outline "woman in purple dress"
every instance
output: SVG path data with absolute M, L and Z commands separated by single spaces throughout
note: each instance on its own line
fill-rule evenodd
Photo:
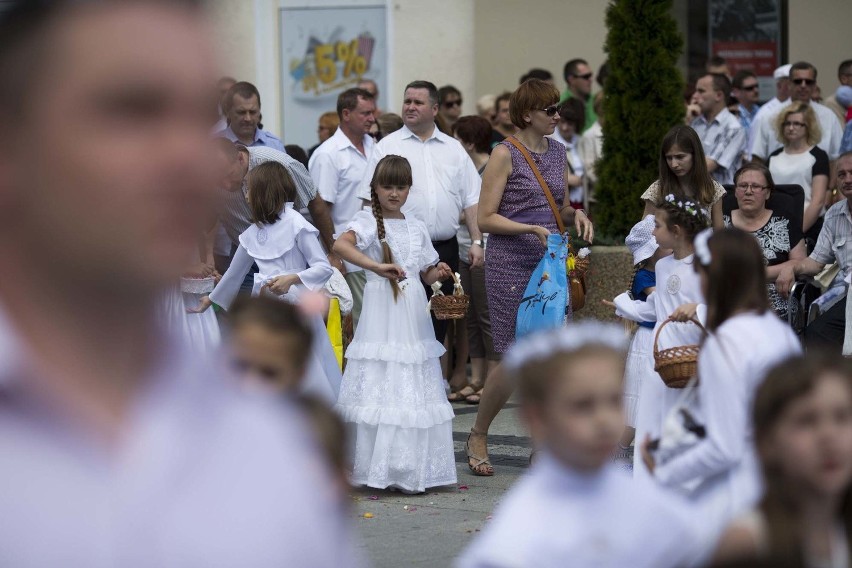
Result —
M 479 206 L 478 221 L 482 231 L 490 233 L 485 262 L 486 289 L 492 324 L 492 331 L 495 351 L 505 353 L 514 340 L 518 303 L 531 275 L 544 253 L 549 234 L 558 230 L 555 218 L 541 185 L 520 151 L 508 139 L 495 147 L 484 173 Z M 522 84 L 512 95 L 509 103 L 511 120 L 519 130 L 514 137 L 531 155 L 560 209 L 561 216 L 566 225 L 572 223 L 584 240 L 592 241 L 593 227 L 584 211 L 572 209 L 566 198 L 566 174 L 570 174 L 565 147 L 549 137 L 559 120 L 558 106 L 559 94 L 554 86 L 541 80 L 531 79 Z M 486 382 L 475 423 L 466 445 L 470 469 L 476 475 L 493 476 L 493 469 L 487 458 L 487 433 L 491 423 L 510 396 L 512 389 L 503 378 L 499 365 Z

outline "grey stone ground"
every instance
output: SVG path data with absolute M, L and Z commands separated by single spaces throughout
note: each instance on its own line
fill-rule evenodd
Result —
M 477 533 L 505 492 L 526 469 L 530 448 L 529 440 L 519 420 L 517 406 L 511 403 L 496 418 L 489 435 L 491 461 L 495 468 L 494 477 L 475 477 L 469 472 L 463 446 L 474 419 L 477 407 L 465 404 L 455 404 L 456 417 L 453 423 L 458 479 L 457 486 L 431 490 L 424 495 L 410 496 L 394 492 L 371 490 L 353 490 L 351 514 L 360 534 L 365 554 L 376 568 L 395 567 L 447 567 Z M 365 513 L 373 514 L 373 518 L 363 518 Z

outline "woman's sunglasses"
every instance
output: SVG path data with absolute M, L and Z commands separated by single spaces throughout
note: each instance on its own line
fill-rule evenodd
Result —
M 543 109 L 539 109 L 546 113 L 547 117 L 552 117 L 559 113 L 562 109 L 562 106 L 558 104 L 554 105 L 551 105 Z

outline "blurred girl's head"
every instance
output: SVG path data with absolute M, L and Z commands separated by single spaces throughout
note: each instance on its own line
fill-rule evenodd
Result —
M 695 241 L 695 266 L 700 276 L 702 289 L 707 305 L 707 329 L 713 331 L 737 312 L 752 311 L 762 314 L 769 308 L 768 295 L 763 252 L 752 235 L 733 227 L 717 231 L 706 230 L 698 235 Z
M 621 326 L 591 321 L 585 321 L 557 330 L 532 335 L 522 339 L 511 349 L 506 361 L 506 371 L 518 384 L 523 406 L 523 414 L 535 443 L 546 449 L 564 465 L 583 471 L 595 471 L 604 465 L 617 445 L 625 425 L 623 409 L 623 378 L 626 356 L 625 334 Z
M 691 127 L 684 125 L 679 125 L 674 127 L 667 133 L 662 142 L 659 163 L 659 176 L 661 195 L 673 194 L 677 197 L 682 199 L 688 197 L 699 202 L 703 207 L 707 208 L 712 204 L 715 192 L 713 182 L 707 170 L 705 155 L 702 144 L 695 131 Z M 684 188 L 688 188 L 689 194 L 685 193 Z
M 296 391 L 305 373 L 313 339 L 313 334 L 308 324 L 295 306 L 273 298 L 261 296 L 238 299 L 229 312 L 230 327 L 229 350 L 230 363 L 235 371 L 248 386 L 254 387 L 259 386 L 270 391 Z
M 852 529 L 852 500 L 849 495 L 852 478 L 852 362 L 837 355 L 811 352 L 806 357 L 796 357 L 783 362 L 771 370 L 756 393 L 753 414 L 755 444 L 761 461 L 766 489 L 761 508 L 766 517 L 772 550 L 785 554 L 790 558 L 801 557 L 802 512 L 808 501 L 825 503 L 826 498 L 834 502 L 840 519 L 845 525 L 849 542 Z
M 668 194 L 657 208 L 655 215 L 655 228 L 653 234 L 659 247 L 666 249 L 673 249 L 682 244 L 691 244 L 697 234 L 709 226 L 709 218 L 707 212 L 701 205 L 684 198 L 679 198 L 672 194 Z
M 248 175 L 248 201 L 252 216 L 252 222 L 259 224 L 271 224 L 280 219 L 280 215 L 286 203 L 295 201 L 296 187 L 287 169 L 281 163 L 270 161 L 261 164 L 252 169 Z

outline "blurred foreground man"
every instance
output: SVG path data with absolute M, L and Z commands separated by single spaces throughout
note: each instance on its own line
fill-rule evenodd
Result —
M 30 567 L 291 566 L 348 566 L 354 563 L 349 533 L 331 479 L 294 409 L 236 395 L 216 371 L 197 360 L 158 328 L 154 317 L 162 291 L 177 280 L 193 250 L 211 199 L 209 126 L 214 119 L 216 71 L 206 25 L 196 3 L 183 0 L 22 1 L 0 16 L 0 105 L 8 120 L 0 120 L 0 513 L 0 566 Z

